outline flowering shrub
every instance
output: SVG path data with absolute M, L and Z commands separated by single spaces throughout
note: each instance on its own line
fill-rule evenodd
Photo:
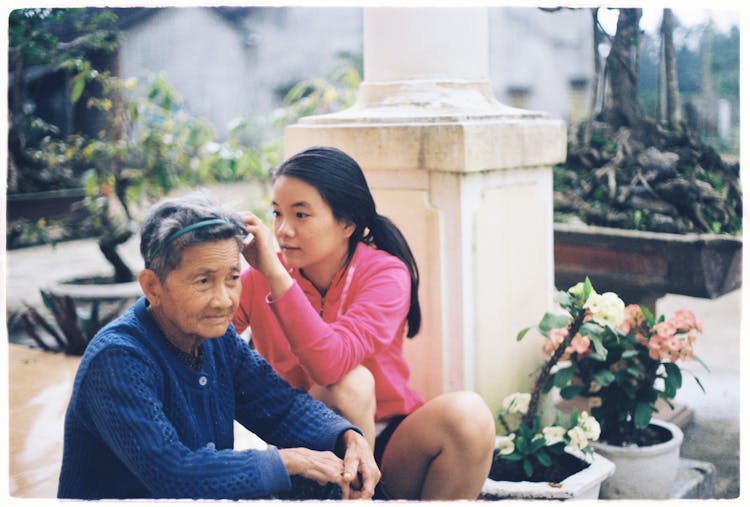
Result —
M 660 398 L 670 405 L 682 383 L 682 371 L 676 361 L 695 359 L 693 349 L 697 336 L 703 329 L 690 310 L 679 310 L 669 318 L 662 315 L 656 319 L 646 307 L 635 305 L 626 305 L 613 293 L 597 294 L 588 279 L 556 297 L 558 304 L 568 312 L 567 316 L 546 317 L 537 329 L 546 337 L 543 350 L 562 361 L 550 374 L 543 388 L 545 393 L 553 387 L 559 387 L 563 399 L 579 397 L 587 398 L 589 409 L 601 426 L 602 439 L 612 445 L 641 442 Z M 699 386 L 704 389 L 698 378 L 693 375 Z
M 555 423 L 540 429 L 540 414 L 534 414 L 527 423 L 522 419 L 516 430 L 511 432 L 508 422 L 508 418 L 529 415 L 530 393 L 513 393 L 505 398 L 498 414 L 499 420 L 506 431 L 505 435 L 498 437 L 498 455 L 500 459 L 517 461 L 521 461 L 526 478 L 530 478 L 538 467 L 549 467 L 552 463 L 553 457 L 562 455 L 566 450 L 579 451 L 590 456 L 594 451 L 588 443 L 599 438 L 600 428 L 596 419 L 584 411 L 580 415 L 574 410 L 567 421 L 559 411 Z

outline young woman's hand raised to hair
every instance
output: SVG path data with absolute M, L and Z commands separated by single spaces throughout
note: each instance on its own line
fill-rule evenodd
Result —
M 248 264 L 262 274 L 268 283 L 272 300 L 280 297 L 293 284 L 293 280 L 279 259 L 275 249 L 273 234 L 268 228 L 258 217 L 251 213 L 247 212 L 241 214 L 246 230 L 251 236 L 244 246 L 242 253 Z

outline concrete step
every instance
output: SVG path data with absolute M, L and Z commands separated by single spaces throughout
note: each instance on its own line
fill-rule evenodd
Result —
M 670 498 L 675 499 L 710 499 L 715 498 L 714 491 L 716 468 L 712 463 L 683 458 L 679 461 L 677 477 L 673 485 Z

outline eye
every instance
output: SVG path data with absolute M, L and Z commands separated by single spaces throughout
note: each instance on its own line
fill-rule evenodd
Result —
M 296 218 L 301 219 L 303 219 L 310 216 L 309 214 L 302 212 L 296 212 Z
M 272 210 L 271 213 L 271 215 L 275 218 L 279 216 L 280 216 L 280 212 L 276 210 Z
M 209 283 L 209 282 L 208 278 L 204 277 L 197 279 L 197 283 L 200 285 L 205 285 Z

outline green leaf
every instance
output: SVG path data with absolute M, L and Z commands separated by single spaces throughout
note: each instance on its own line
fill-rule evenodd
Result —
M 581 386 L 567 386 L 560 390 L 560 396 L 564 399 L 569 400 L 574 398 L 580 394 L 583 389 Z
M 566 328 L 570 323 L 571 319 L 570 315 L 564 314 L 560 314 L 546 313 L 541 321 L 538 326 L 539 330 L 546 335 L 549 330 L 556 329 Z
M 527 327 L 523 329 L 517 334 L 516 341 L 521 341 L 528 332 L 529 331 L 533 328 L 531 327 Z
M 73 77 L 72 83 L 73 82 L 70 99 L 72 104 L 75 104 L 80 98 L 83 92 L 85 87 L 86 81 L 84 73 L 80 73 Z
M 706 391 L 704 387 L 701 382 L 697 376 L 693 375 L 693 377 L 703 393 L 704 393 L 705 395 Z
M 673 363 L 670 362 L 666 363 L 662 363 L 665 369 L 665 371 L 670 381 L 674 384 L 675 389 L 679 389 L 682 385 L 682 375 L 679 367 Z
M 710 371 L 709 367 L 705 364 L 703 360 L 701 360 L 698 356 L 694 355 L 693 355 L 692 359 L 700 364 L 704 367 L 707 372 L 711 372 Z
M 552 465 L 552 460 L 550 456 L 546 453 L 542 451 L 541 451 L 534 455 L 534 456 L 540 464 L 546 467 L 548 467 Z
M 501 459 L 507 460 L 510 461 L 518 461 L 522 459 L 522 456 L 518 453 L 514 451 L 515 452 L 505 455 L 500 455 Z
M 524 459 L 523 462 L 523 468 L 525 473 L 527 477 L 531 477 L 533 474 L 533 466 L 529 459 Z
M 589 337 L 594 347 L 595 355 L 603 361 L 607 359 L 608 352 L 606 348 L 598 336 L 593 336 L 593 335 Z
M 607 386 L 615 380 L 615 375 L 611 371 L 607 370 L 602 370 L 597 372 L 593 376 L 594 380 L 603 386 Z
M 636 406 L 633 416 L 634 425 L 638 428 L 643 428 L 647 427 L 650 422 L 652 413 L 654 410 L 650 404 L 646 403 L 639 402 Z
M 643 305 L 639 305 L 642 312 L 649 327 L 653 327 L 655 323 L 655 319 L 653 315 L 647 307 Z
M 595 292 L 590 280 L 588 276 L 586 276 L 584 283 L 583 298 L 584 302 L 587 301 L 591 293 Z
M 635 350 L 627 350 L 625 351 L 624 351 L 621 357 L 624 359 L 626 359 L 637 356 L 638 354 L 639 353 Z
M 554 387 L 562 388 L 568 384 L 573 377 L 577 369 L 573 367 L 568 367 L 557 371 L 553 377 Z

